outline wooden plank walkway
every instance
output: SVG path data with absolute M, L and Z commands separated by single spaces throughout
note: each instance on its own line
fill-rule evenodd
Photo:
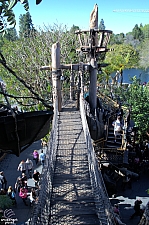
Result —
M 68 104 L 60 113 L 58 123 L 58 137 L 57 156 L 53 181 L 53 187 L 51 201 L 51 213 L 49 225 L 54 225 L 58 224 L 62 225 L 66 224 L 71 225 L 87 224 L 89 225 L 100 224 L 96 213 L 95 202 L 91 186 L 88 165 L 88 160 L 86 144 L 82 125 L 81 120 L 80 112 L 76 109 L 74 105 Z

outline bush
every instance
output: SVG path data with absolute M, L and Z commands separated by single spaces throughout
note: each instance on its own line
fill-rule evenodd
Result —
M 0 208 L 3 209 L 7 209 L 11 207 L 12 205 L 12 200 L 8 197 L 10 196 L 4 195 L 0 195 Z

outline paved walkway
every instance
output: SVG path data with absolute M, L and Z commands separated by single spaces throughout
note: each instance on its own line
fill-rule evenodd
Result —
M 20 171 L 17 171 L 17 168 L 22 159 L 23 160 L 27 161 L 25 160 L 30 157 L 31 161 L 33 157 L 32 154 L 35 149 L 40 153 L 41 151 L 41 143 L 42 142 L 38 141 L 36 142 L 35 142 L 28 148 L 21 153 L 19 157 L 9 154 L 0 162 L 0 171 L 4 171 L 4 173 L 6 177 L 8 184 L 7 182 L 7 187 L 10 186 L 14 187 L 14 185 L 18 176 L 22 174 L 21 173 Z M 15 213 L 16 219 L 17 219 L 15 224 L 14 222 L 13 224 L 21 225 L 28 224 L 27 222 L 29 217 L 30 217 L 32 211 L 32 207 L 28 206 L 25 206 L 21 198 L 16 193 L 17 206 L 15 206 L 12 208 Z M 34 165 L 34 169 L 37 169 L 40 173 L 42 169 L 42 167 L 40 164 L 36 166 L 34 160 L 33 161 Z M 33 187 L 34 187 L 34 182 L 32 179 L 28 179 L 28 186 Z M 28 198 L 28 202 L 29 204 L 29 200 Z
M 142 201 L 142 207 L 147 205 L 146 204 L 149 202 L 149 193 L 148 195 L 146 191 L 149 187 L 149 174 L 144 172 L 142 172 L 139 180 L 137 182 L 137 180 L 132 181 L 132 188 L 130 189 L 127 187 L 124 192 L 120 186 L 118 188 L 118 192 L 115 198 L 110 198 L 112 205 L 117 204 L 119 204 L 119 208 L 122 221 L 127 225 L 137 225 L 141 219 L 137 216 L 132 219 L 130 219 L 130 217 L 134 212 L 133 206 L 136 199 L 141 199 Z

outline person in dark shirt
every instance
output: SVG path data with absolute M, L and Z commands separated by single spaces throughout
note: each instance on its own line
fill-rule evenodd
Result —
M 16 181 L 15 186 L 15 190 L 19 192 L 18 193 L 20 192 L 20 188 L 24 187 L 23 186 L 22 181 L 20 176 L 19 176 Z
M 134 210 L 135 212 L 131 215 L 130 219 L 133 219 L 135 215 L 136 216 L 140 216 L 141 219 L 142 215 L 142 211 L 140 207 L 140 206 L 142 203 L 143 202 L 139 199 L 135 201 L 134 206 Z
M 0 173 L 3 178 L 1 181 L 2 185 L 2 190 L 4 188 L 6 191 L 7 187 L 7 180 L 5 176 L 3 171 L 0 172 Z
M 27 177 L 25 173 L 22 173 L 21 182 L 22 180 L 22 185 L 23 187 L 27 187 Z
M 32 177 L 32 179 L 33 179 L 35 183 L 35 187 L 39 188 L 38 184 L 39 182 L 40 177 L 40 173 L 36 170 L 35 169 Z

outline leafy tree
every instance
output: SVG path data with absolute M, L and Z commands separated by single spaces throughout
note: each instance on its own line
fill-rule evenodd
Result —
M 130 45 L 135 49 L 137 49 L 140 43 L 141 42 L 137 39 L 134 39 L 133 34 L 132 36 L 132 32 L 128 32 L 130 33 L 127 33 L 124 39 L 124 44 Z
M 75 34 L 75 31 L 80 30 L 79 26 L 77 26 L 73 25 L 70 30 L 70 32 L 74 32 Z
M 113 34 L 111 35 L 109 44 L 111 45 L 116 44 L 123 44 L 125 36 L 124 33 L 119 33 L 121 34 Z
M 0 32 L 4 32 L 7 27 L 7 22 L 10 25 L 15 26 L 16 24 L 15 15 L 12 9 L 13 9 L 13 8 L 18 2 L 22 4 L 27 12 L 28 8 L 29 10 L 29 1 L 27 0 L 1 0 L 0 3 Z M 36 4 L 38 5 L 43 0 L 36 0 Z M 6 22 L 5 20 L 6 18 Z
M 149 39 L 149 24 L 147 24 L 143 27 L 144 26 L 140 27 L 143 33 L 144 39 Z
M 101 30 L 105 30 L 105 28 L 106 28 L 104 24 L 104 20 L 102 18 L 99 25 L 99 29 Z
M 126 93 L 127 103 L 131 108 L 131 116 L 135 123 L 135 126 L 138 127 L 139 136 L 141 140 L 146 136 L 146 132 L 149 132 L 149 92 L 149 87 L 147 86 L 140 85 L 140 80 L 136 78 L 136 76 L 135 75 L 132 79 L 133 83 L 129 86 Z
M 103 84 L 105 89 L 107 89 L 108 84 L 109 86 L 109 81 L 111 77 L 111 72 L 109 67 L 104 67 L 106 68 L 102 68 L 102 74 L 98 74 L 97 79 L 98 77 L 98 82 L 101 84 Z
M 17 32 L 15 28 L 7 28 L 5 34 L 4 33 L 4 38 L 5 38 L 10 41 L 16 41 L 18 38 Z
M 139 50 L 139 54 L 140 58 L 139 62 L 139 66 L 143 68 L 143 69 L 147 69 L 149 66 L 149 53 L 148 55 L 149 51 L 149 41 L 148 39 L 146 40 L 145 41 L 141 43 Z
M 132 36 L 133 34 L 134 39 L 139 39 L 137 40 L 141 41 L 145 38 L 144 37 L 142 29 L 137 25 L 139 24 L 136 24 L 132 31 Z
M 42 30 L 35 35 L 37 36 L 31 36 L 29 39 L 24 37 L 15 42 L 10 42 L 5 39 L 2 49 L 5 59 L 2 58 L 1 61 L 3 66 L 4 67 L 0 66 L 0 75 L 6 84 L 6 87 L 9 92 L 9 99 L 12 104 L 19 104 L 23 110 L 43 109 L 51 105 L 52 101 L 51 94 L 51 89 L 52 81 L 51 79 L 52 75 L 50 71 L 40 71 L 40 66 L 47 65 L 51 65 L 51 49 L 52 45 L 57 41 L 59 41 L 61 45 L 61 63 L 70 63 L 70 58 L 72 63 L 75 63 L 77 59 L 73 55 L 72 49 L 76 49 L 77 47 L 76 37 L 73 32 L 69 32 L 66 27 L 63 27 L 54 25 L 54 26 L 45 31 Z M 69 76 L 69 72 L 63 72 L 65 77 Z M 8 66 L 13 69 L 13 73 L 9 73 L 12 71 L 8 70 Z
M 115 51 L 107 52 L 105 60 L 105 62 L 111 64 L 105 69 L 108 69 L 110 72 L 111 73 L 115 71 L 120 71 L 126 68 L 132 68 L 137 66 L 138 64 L 138 60 L 139 60 L 137 51 L 132 47 L 132 46 L 123 44 L 121 45 L 113 45 L 112 47 L 114 50 Z
M 34 35 L 36 31 L 32 22 L 32 20 L 31 16 L 29 12 L 26 12 L 28 13 L 22 15 L 22 14 L 20 15 L 19 20 L 19 34 L 20 38 L 23 37 L 30 37 L 33 33 Z

